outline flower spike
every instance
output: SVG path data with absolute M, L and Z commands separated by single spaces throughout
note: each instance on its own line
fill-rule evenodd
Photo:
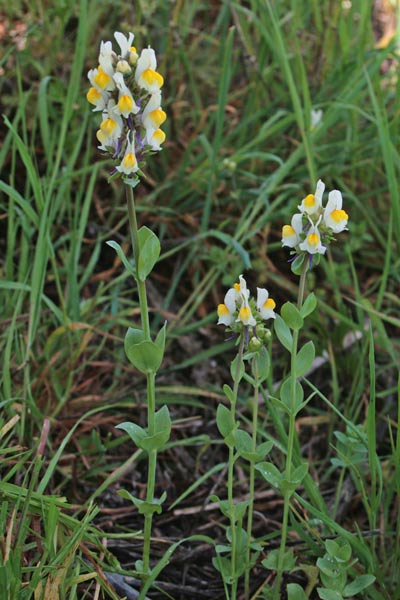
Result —
M 160 89 L 163 84 L 163 77 L 157 71 L 157 60 L 154 50 L 150 47 L 143 49 L 139 57 L 133 43 L 134 35 L 131 31 L 127 35 L 118 31 L 113 34 L 120 51 L 113 51 L 112 41 L 101 41 L 98 59 L 98 66 L 88 72 L 90 87 L 86 95 L 87 99 L 93 106 L 93 111 L 102 111 L 102 121 L 96 135 L 100 143 L 99 149 L 108 154 L 117 162 L 112 172 L 113 177 L 120 176 L 125 180 L 131 180 L 133 186 L 137 184 L 147 155 L 160 151 L 166 136 L 161 127 L 167 117 L 162 107 L 162 97 Z

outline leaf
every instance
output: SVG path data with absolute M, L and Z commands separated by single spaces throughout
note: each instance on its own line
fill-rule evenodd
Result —
M 311 314 L 315 309 L 317 306 L 317 299 L 314 293 L 312 291 L 307 297 L 304 302 L 300 310 L 301 315 L 304 319 L 305 318 Z
M 306 374 L 310 369 L 313 363 L 315 356 L 315 348 L 313 342 L 309 341 L 301 348 L 296 357 L 296 376 L 300 377 Z
M 165 339 L 160 333 L 164 330 L 165 337 L 165 325 L 157 337 L 159 342 L 153 342 L 149 340 L 144 340 L 144 334 L 141 329 L 129 328 L 125 336 L 124 345 L 126 355 L 130 362 L 140 371 L 145 374 L 150 373 L 155 373 L 159 368 L 162 362 Z
M 285 412 L 289 415 L 291 414 L 291 412 L 289 408 L 280 400 L 274 397 L 270 396 L 269 396 L 268 400 L 272 402 L 271 403 L 279 409 L 284 411 Z
M 297 414 L 299 408 L 302 404 L 304 397 L 304 392 L 302 387 L 300 383 L 296 379 L 294 390 L 294 398 L 292 398 L 292 379 L 289 375 L 282 384 L 280 390 L 280 398 L 284 405 L 286 405 L 289 414 Z
M 274 464 L 269 462 L 261 462 L 255 466 L 255 469 L 263 476 L 266 481 L 276 488 L 279 489 L 282 478 L 282 475 Z
M 155 434 L 160 437 L 164 438 L 164 445 L 168 441 L 171 431 L 171 422 L 170 415 L 168 407 L 165 404 L 161 409 L 156 412 L 154 416 L 154 424 Z
M 293 583 L 291 583 L 287 585 L 287 596 L 288 600 L 307 600 L 307 596 L 304 591 L 299 584 Z
M 259 457 L 261 457 L 257 460 L 260 460 L 264 458 L 270 452 L 274 445 L 275 444 L 271 441 L 267 441 L 258 445 L 256 451 Z
M 267 558 L 262 561 L 262 565 L 266 568 L 270 570 L 277 570 L 278 566 L 279 556 L 279 549 L 276 549 L 269 552 Z M 296 560 L 294 554 L 293 550 L 289 549 L 284 554 L 283 567 L 283 571 L 292 571 L 295 567 Z
M 301 484 L 308 472 L 308 463 L 302 463 L 301 465 L 296 468 L 292 474 L 291 479 L 291 481 L 297 484 Z
M 290 352 L 292 351 L 292 334 L 289 328 L 286 324 L 284 320 L 277 314 L 274 323 L 274 329 L 277 336 L 281 344 Z
M 131 422 L 124 422 L 116 426 L 116 428 L 125 431 L 136 445 L 137 447 L 142 448 L 142 441 L 146 438 L 147 434 L 146 430 L 139 426 Z
M 231 404 L 235 404 L 235 397 L 233 391 L 230 387 L 229 385 L 225 384 L 223 386 L 223 391 L 229 400 Z
M 321 600 L 343 600 L 343 597 L 341 593 L 333 590 L 331 590 L 324 588 L 317 588 L 318 593 Z
M 237 376 L 239 382 L 243 377 L 245 369 L 243 360 L 241 360 L 239 368 L 239 371 L 237 367 L 238 357 L 239 356 L 236 356 L 231 363 L 231 365 L 230 370 L 233 381 L 235 381 Z M 237 373 L 238 370 L 238 375 Z
M 237 427 L 235 422 L 229 409 L 222 404 L 218 405 L 216 419 L 218 429 L 225 442 L 228 446 L 233 448 L 235 445 L 235 431 Z
M 242 455 L 247 454 L 252 452 L 252 439 L 248 432 L 240 429 L 236 429 L 235 436 L 236 443 L 235 445 L 238 452 Z
M 358 594 L 363 590 L 372 584 L 376 580 L 375 576 L 368 574 L 358 576 L 354 581 L 345 586 L 343 593 L 343 597 L 349 597 L 354 596 Z
M 164 355 L 166 337 L 166 333 L 167 321 L 165 321 L 163 326 L 158 333 L 155 340 L 155 344 L 159 347 Z
M 147 226 L 143 226 L 138 230 L 139 248 L 139 254 L 137 274 L 139 280 L 144 281 L 153 268 L 160 254 L 160 243 L 158 238 L 155 233 L 151 231 Z
M 290 302 L 286 302 L 281 309 L 281 316 L 289 327 L 295 331 L 299 330 L 303 327 L 304 321 L 298 309 L 294 304 Z
M 254 370 L 254 363 L 257 362 L 257 368 L 258 380 L 259 384 L 267 379 L 270 368 L 270 358 L 268 353 L 265 347 L 262 347 L 258 353 L 254 356 L 253 363 L 253 375 L 255 375 Z
M 303 253 L 299 255 L 295 258 L 295 259 L 291 264 L 291 269 L 293 273 L 299 276 L 300 276 L 303 270 L 303 265 L 305 258 L 306 260 L 306 255 L 307 254 Z
M 124 253 L 122 248 L 117 242 L 110 240 L 111 241 L 106 241 L 106 244 L 113 248 L 116 252 L 118 256 L 123 264 L 125 268 L 132 276 L 136 278 L 136 272 L 135 267 L 130 264 Z

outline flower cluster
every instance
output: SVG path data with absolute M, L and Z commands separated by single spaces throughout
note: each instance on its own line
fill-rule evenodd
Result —
M 282 245 L 294 249 L 293 253 L 299 255 L 306 253 L 312 255 L 321 255 L 325 254 L 329 242 L 334 239 L 334 235 L 347 229 L 348 215 L 342 208 L 342 195 L 340 191 L 334 190 L 329 193 L 328 201 L 325 207 L 322 206 L 322 198 L 325 188 L 325 184 L 319 179 L 316 189 L 315 194 L 310 194 L 306 196 L 298 207 L 300 212 L 293 215 L 290 225 L 284 225 L 282 232 Z
M 217 309 L 218 319 L 218 323 L 226 326 L 236 333 L 241 333 L 244 327 L 248 338 L 248 327 L 253 328 L 255 338 L 262 338 L 265 331 L 262 322 L 276 316 L 274 310 L 276 303 L 269 295 L 268 291 L 264 288 L 257 288 L 257 299 L 250 298 L 250 292 L 247 287 L 247 283 L 241 274 L 239 277 L 239 283 L 235 283 L 233 287 L 228 290 L 225 296 L 223 303 L 219 304 Z
M 96 107 L 92 110 L 102 112 L 102 121 L 96 135 L 100 143 L 99 148 L 113 157 L 118 162 L 113 174 L 122 176 L 133 185 L 139 181 L 140 169 L 147 154 L 160 150 L 166 136 L 160 127 L 167 117 L 161 106 L 161 88 L 163 84 L 163 77 L 157 71 L 157 62 L 154 50 L 150 47 L 142 50 L 140 57 L 132 44 L 135 34 L 126 35 L 115 31 L 114 36 L 120 50 L 119 55 L 113 50 L 111 41 L 101 42 L 97 68 L 89 70 L 88 75 L 91 86 L 87 94 L 87 100 Z

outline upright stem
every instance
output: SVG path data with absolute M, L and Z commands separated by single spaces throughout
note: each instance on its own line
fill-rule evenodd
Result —
M 234 501 L 233 497 L 234 479 L 234 457 L 235 449 L 231 445 L 229 448 L 228 469 L 228 501 L 230 517 L 231 535 L 231 575 L 232 579 L 231 596 L 231 600 L 235 600 L 237 591 L 236 562 L 236 536 L 236 521 L 234 513 Z M 236 414 L 236 404 L 240 380 L 240 372 L 242 363 L 244 344 L 244 333 L 242 333 L 240 339 L 237 357 L 237 364 L 234 378 L 233 395 L 233 402 L 231 402 L 231 414 L 235 422 Z
M 138 266 L 140 251 L 138 228 L 133 191 L 132 187 L 126 184 L 126 191 L 128 211 L 130 226 L 131 241 L 135 261 L 136 271 Z M 141 318 L 144 335 L 146 340 L 150 340 L 151 338 L 150 331 L 148 306 L 145 282 L 136 277 L 136 281 L 138 289 L 140 312 L 141 310 Z
M 247 540 L 246 559 L 245 582 L 245 600 L 248 600 L 249 596 L 250 576 L 250 547 L 252 535 L 253 514 L 254 508 L 255 473 L 255 464 L 252 460 L 250 463 L 249 476 L 249 500 L 247 524 Z M 255 453 L 257 446 L 258 405 L 259 390 L 258 371 L 258 367 L 257 356 L 253 360 L 253 371 L 255 383 L 254 388 L 254 392 L 252 406 L 252 452 Z
M 140 249 L 138 229 L 133 191 L 131 187 L 127 185 L 126 190 L 127 202 L 132 246 L 134 255 L 136 270 L 137 271 L 140 254 Z M 150 573 L 150 551 L 153 513 L 145 513 L 143 552 L 143 580 L 142 591 L 139 597 L 140 599 L 144 593 L 143 586 Z M 148 305 L 145 282 L 141 280 L 136 275 L 135 279 L 137 284 L 142 327 L 145 340 L 151 341 Z M 147 418 L 148 432 L 150 436 L 154 435 L 155 425 L 155 373 L 147 373 Z M 148 470 L 147 481 L 146 502 L 150 504 L 154 503 L 155 480 L 156 474 L 157 452 L 155 449 L 148 452 Z
M 293 455 L 295 436 L 295 425 L 296 417 L 295 413 L 296 393 L 296 359 L 299 333 L 296 329 L 293 333 L 291 352 L 291 383 L 290 404 L 289 427 L 285 468 L 285 479 L 289 482 L 291 478 Z M 288 522 L 291 492 L 290 490 L 285 490 L 284 495 L 283 517 L 282 521 L 281 540 L 278 557 L 277 574 L 274 593 L 274 600 L 279 600 L 280 596 L 280 590 L 282 579 L 288 529 Z M 308 262 L 306 257 L 303 264 L 303 268 L 300 277 L 297 306 L 300 311 L 302 306 L 304 297 L 306 280 L 306 275 L 308 268 Z

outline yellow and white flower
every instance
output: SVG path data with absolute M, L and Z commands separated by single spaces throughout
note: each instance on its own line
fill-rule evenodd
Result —
M 291 221 L 291 225 L 284 225 L 282 229 L 282 246 L 286 246 L 292 248 L 296 247 L 300 242 L 300 236 L 302 232 L 303 228 L 302 223 L 302 214 L 298 213 L 293 216 Z
M 102 41 L 100 45 L 100 51 L 98 59 L 99 61 L 99 68 L 112 79 L 115 71 L 114 66 L 115 54 L 112 49 L 112 45 L 111 41 L 104 42 Z
M 159 128 L 166 119 L 166 113 L 162 110 L 161 105 L 161 92 L 158 90 L 152 94 L 146 106 L 143 111 L 142 118 L 142 124 L 146 130 L 154 130 Z
M 236 310 L 236 292 L 234 288 L 230 288 L 226 294 L 224 299 L 224 303 L 219 304 L 217 308 L 218 320 L 217 324 L 222 324 L 226 326 L 230 326 L 234 321 L 234 314 Z
M 96 107 L 92 111 L 103 111 L 106 107 L 109 99 L 109 95 L 104 91 L 94 86 L 90 87 L 86 95 L 88 101 Z
M 238 315 L 235 322 L 241 322 L 245 327 L 249 326 L 253 327 L 257 324 L 256 320 L 252 314 L 251 309 L 249 305 L 248 299 L 242 296 L 243 301 L 241 306 L 239 309 Z
M 100 127 L 96 134 L 100 144 L 99 148 L 110 155 L 120 165 L 115 169 L 122 175 L 136 181 L 142 173 L 138 166 L 138 161 L 143 168 L 146 157 L 153 152 L 160 151 L 166 136 L 160 127 L 167 117 L 161 106 L 161 94 L 160 89 L 163 84 L 163 78 L 157 71 L 157 62 L 154 50 L 149 47 L 143 50 L 139 58 L 133 43 L 134 35 L 131 31 L 126 35 L 118 31 L 113 34 L 119 49 L 119 53 L 113 50 L 112 41 L 101 42 L 97 68 L 91 69 L 88 73 L 90 87 L 86 95 L 87 99 L 93 106 L 93 111 L 102 111 L 103 115 Z M 135 142 L 139 145 L 135 151 Z
M 130 175 L 138 171 L 138 165 L 135 153 L 135 147 L 134 136 L 132 133 L 130 136 L 128 135 L 126 148 L 124 156 L 120 165 L 116 167 L 117 170 L 126 175 Z
M 342 193 L 338 190 L 334 190 L 329 193 L 327 205 L 324 210 L 323 217 L 325 225 L 335 233 L 339 233 L 346 229 L 347 229 L 348 215 L 342 208 Z
M 298 207 L 301 213 L 305 213 L 308 215 L 312 215 L 316 213 L 321 209 L 322 205 L 322 198 L 325 187 L 325 184 L 320 179 L 317 183 L 315 194 L 309 194 L 303 199 L 301 204 Z
M 152 151 L 161 151 L 161 144 L 166 140 L 166 135 L 163 130 L 159 129 L 153 130 L 148 129 L 146 133 L 144 140 L 144 144 L 150 146 Z
M 123 73 L 117 72 L 114 76 L 114 80 L 119 92 L 117 108 L 120 114 L 127 118 L 131 114 L 137 114 L 139 111 L 139 107 L 137 106 L 129 89 L 125 83 Z
M 100 143 L 99 149 L 106 151 L 108 146 L 109 147 L 115 148 L 122 132 L 123 124 L 121 117 L 117 111 L 114 100 L 109 100 L 106 111 L 103 112 L 103 119 L 99 129 L 95 135 Z
M 242 302 L 248 302 L 250 294 L 250 292 L 247 287 L 247 283 L 245 279 L 242 274 L 240 275 L 239 276 L 239 283 L 235 283 L 233 287 L 233 288 L 236 292 L 236 297 L 237 301 Z
M 276 315 L 274 311 L 276 304 L 274 300 L 269 297 L 268 291 L 264 288 L 257 288 L 257 298 L 256 305 L 260 315 L 262 319 L 267 319 L 271 318 L 275 319 Z
M 322 217 L 320 217 L 315 225 L 312 222 L 310 218 L 310 228 L 307 233 L 304 241 L 298 245 L 300 249 L 307 252 L 311 254 L 325 254 L 326 250 L 326 247 L 322 245 L 320 233 L 318 227 Z
M 137 61 L 135 76 L 135 80 L 140 87 L 151 93 L 155 92 L 161 88 L 164 82 L 163 77 L 156 71 L 157 63 L 155 53 L 153 49 L 149 47 L 148 49 L 143 49 Z
M 115 84 L 112 75 L 111 76 L 103 70 L 100 65 L 95 69 L 91 69 L 88 73 L 88 77 L 90 82 L 92 86 L 99 90 L 106 92 L 112 92 L 115 88 Z

